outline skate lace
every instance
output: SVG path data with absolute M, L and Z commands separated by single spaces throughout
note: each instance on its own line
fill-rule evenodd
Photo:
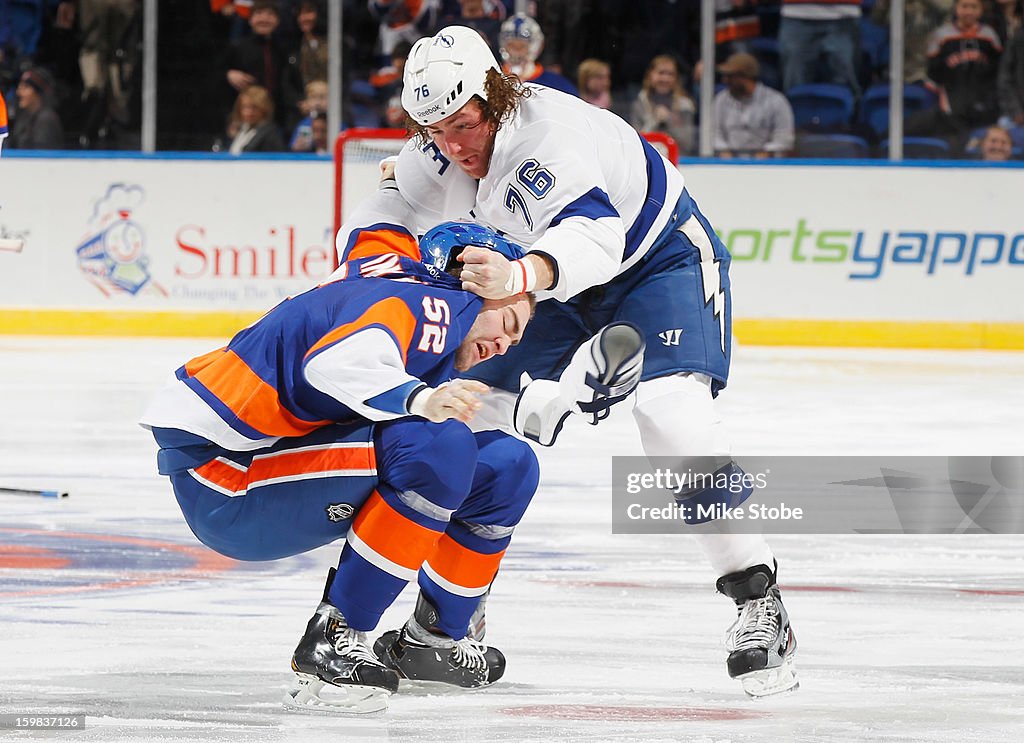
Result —
M 366 642 L 365 633 L 347 627 L 338 632 L 334 639 L 334 649 L 340 655 L 349 657 L 353 659 L 379 665 L 380 661 L 372 651 Z
M 452 652 L 452 659 L 455 663 L 472 671 L 481 671 L 485 669 L 487 665 L 485 656 L 486 646 L 481 643 L 472 640 L 467 637 L 457 641 L 455 641 Z
M 730 628 L 726 640 L 727 648 L 732 651 L 769 647 L 776 639 L 779 633 L 779 610 L 774 596 L 770 592 L 765 598 L 751 599 L 744 603 L 735 623 Z

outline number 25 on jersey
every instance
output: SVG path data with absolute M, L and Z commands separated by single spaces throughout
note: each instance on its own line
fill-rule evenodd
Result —
M 443 299 L 427 296 L 421 300 L 425 319 L 421 336 L 417 346 L 417 350 L 437 354 L 443 354 L 445 347 L 448 328 L 450 321 L 450 307 Z

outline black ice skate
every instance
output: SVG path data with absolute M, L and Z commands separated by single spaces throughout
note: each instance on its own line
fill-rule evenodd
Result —
M 331 569 L 323 599 L 307 626 L 305 633 L 294 652 L 291 665 L 298 678 L 298 688 L 285 693 L 285 704 L 294 707 L 356 714 L 380 711 L 387 708 L 387 697 L 398 690 L 399 675 L 394 671 L 382 664 L 368 645 L 365 634 L 350 628 L 341 612 L 328 601 L 327 593 L 335 572 Z
M 505 659 L 501 651 L 466 637 L 457 641 L 446 635 L 435 626 L 438 618 L 436 608 L 420 593 L 413 616 L 402 629 L 385 632 L 374 644 L 374 650 L 382 661 L 406 679 L 439 682 L 467 688 L 486 686 L 500 679 L 505 669 Z
M 741 682 L 745 692 L 752 697 L 760 697 L 799 688 L 793 661 L 797 645 L 776 581 L 775 571 L 763 564 L 724 576 L 717 581 L 717 590 L 733 599 L 738 606 L 738 618 L 727 633 L 726 646 L 730 652 L 727 662 L 728 674 Z

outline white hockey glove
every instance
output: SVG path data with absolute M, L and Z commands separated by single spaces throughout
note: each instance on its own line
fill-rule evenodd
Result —
M 642 371 L 645 342 L 639 329 L 630 323 L 618 322 L 606 326 L 577 350 L 559 380 L 532 380 L 524 372 L 521 391 L 514 410 L 514 428 L 519 434 L 544 446 L 553 445 L 568 415 L 574 413 L 588 418 L 592 426 L 607 417 L 612 406 L 632 393 L 639 383 Z
M 434 388 L 421 388 L 414 395 L 408 406 L 410 414 L 425 418 L 435 423 L 439 423 L 452 418 L 468 424 L 482 404 L 477 397 L 490 389 L 487 385 L 475 380 L 457 379 Z

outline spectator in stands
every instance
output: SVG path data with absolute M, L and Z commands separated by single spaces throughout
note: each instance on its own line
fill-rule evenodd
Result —
M 306 96 L 299 104 L 299 108 L 304 117 L 294 129 L 290 142 L 290 149 L 299 152 L 306 152 L 311 151 L 312 135 L 312 124 L 314 117 L 318 114 L 325 114 L 328 108 L 329 90 L 328 83 L 323 80 L 313 80 L 306 85 Z
M 400 42 L 393 50 L 390 65 L 379 70 L 370 77 L 370 82 L 376 90 L 376 98 L 384 104 L 384 126 L 391 128 L 405 128 L 405 112 L 401 104 L 401 94 L 403 86 L 404 67 L 412 46 L 406 42 Z
M 312 149 L 317 155 L 329 154 L 331 150 L 328 132 L 327 114 L 318 112 L 312 118 L 312 124 L 311 128 L 312 138 Z
M 232 42 L 228 50 L 225 77 L 232 89 L 240 93 L 253 85 L 258 85 L 266 89 L 273 98 L 277 123 L 289 130 L 298 118 L 297 103 L 301 96 L 302 87 L 297 67 L 289 63 L 289 53 L 273 35 L 280 22 L 279 8 L 275 0 L 254 0 L 249 21 L 252 32 L 250 36 Z
M 305 87 L 306 96 L 299 104 L 299 109 L 302 114 L 306 116 L 311 116 L 316 113 L 326 113 L 329 103 L 329 87 L 326 80 L 311 80 Z
M 907 0 L 905 4 L 904 37 L 904 82 L 908 84 L 915 83 L 924 83 L 927 78 L 927 52 L 929 40 L 932 33 L 951 14 L 954 0 Z M 871 19 L 879 25 L 889 29 L 891 0 L 877 0 L 871 12 Z
M 578 70 L 578 87 L 580 98 L 600 108 L 608 109 L 612 108 L 611 85 L 611 69 L 607 63 L 593 58 L 589 58 L 580 62 Z
M 715 123 L 714 148 L 719 158 L 750 157 L 761 159 L 786 156 L 793 148 L 795 136 L 793 110 L 784 95 L 760 83 L 758 62 L 751 54 L 740 53 L 730 56 L 718 69 L 727 87 L 714 97 L 714 119 Z
M 1013 143 L 1009 132 L 1001 126 L 990 126 L 986 131 L 980 142 L 980 159 L 989 162 L 1004 162 L 1011 159 L 1013 152 Z
M 660 54 L 652 59 L 648 66 L 641 89 L 632 107 L 631 124 L 640 131 L 664 132 L 675 140 L 682 154 L 691 153 L 694 145 L 694 123 L 696 108 L 693 102 L 685 93 L 682 86 L 677 62 L 673 56 Z
M 757 12 L 758 0 L 715 0 L 715 38 L 716 60 L 723 60 L 731 54 L 741 52 L 749 52 L 749 41 L 762 35 L 760 17 Z
M 912 136 L 937 136 L 946 138 L 957 151 L 963 146 L 967 133 L 976 127 L 994 124 L 999 116 L 997 78 L 1002 47 L 994 29 L 981 23 L 982 0 L 956 0 L 953 20 L 942 25 L 931 36 L 928 51 L 928 76 L 939 88 L 939 111 L 918 113 L 907 120 L 906 133 Z
M 857 76 L 857 64 L 860 52 L 859 45 L 860 32 L 861 0 L 783 0 L 778 38 L 784 90 L 788 92 L 794 86 L 818 82 L 842 85 L 850 89 L 857 99 L 860 95 L 860 87 Z
M 1007 46 L 1001 59 L 997 82 L 1000 109 L 1002 116 L 1001 122 L 1007 126 L 1024 126 L 1024 28 L 1020 28 L 1013 36 Z
M 402 41 L 412 44 L 421 37 L 432 35 L 436 28 L 439 5 L 438 0 L 368 0 L 371 14 L 379 21 L 378 38 L 378 66 L 385 66 L 389 61 L 395 45 Z
M 64 145 L 64 131 L 58 115 L 52 106 L 52 98 L 54 91 L 54 81 L 49 72 L 40 67 L 33 67 L 23 73 L 16 88 L 17 108 L 9 127 L 10 131 L 9 146 L 13 149 L 62 149 Z
M 137 51 L 138 35 L 133 38 L 131 33 L 141 6 L 138 0 L 77 0 L 77 2 L 61 2 L 58 7 L 59 17 L 58 24 L 65 25 L 72 22 L 77 11 L 80 39 L 79 68 L 83 85 L 82 142 L 85 146 L 104 136 L 112 124 L 123 127 L 130 121 L 129 102 L 130 91 L 125 85 L 140 62 Z
M 277 152 L 286 150 L 274 118 L 274 104 L 269 92 L 265 87 L 252 85 L 239 93 L 226 131 L 230 139 L 229 152 L 234 155 L 256 152 Z
M 328 79 L 328 50 L 326 40 L 320 32 L 320 16 L 321 4 L 316 0 L 301 0 L 298 4 L 296 10 L 297 24 L 301 34 L 301 38 L 298 54 L 298 63 L 301 80 L 304 86 L 313 81 Z
M 525 14 L 516 14 L 502 24 L 499 38 L 500 48 L 500 57 L 503 61 L 503 71 L 517 76 L 524 82 L 530 82 L 556 89 L 575 96 L 579 95 L 576 85 L 560 74 L 547 70 L 537 62 L 544 45 L 544 34 L 536 20 Z
M 499 34 L 501 25 L 506 17 L 506 7 L 497 0 L 458 0 L 453 9 L 450 4 L 442 10 L 441 19 L 438 24 L 439 29 L 451 25 L 463 25 L 474 29 L 483 36 L 497 58 L 499 50 Z
M 290 144 L 290 149 L 294 152 L 325 154 L 329 153 L 329 147 L 327 131 L 327 118 L 326 113 L 316 111 L 298 127 Z

